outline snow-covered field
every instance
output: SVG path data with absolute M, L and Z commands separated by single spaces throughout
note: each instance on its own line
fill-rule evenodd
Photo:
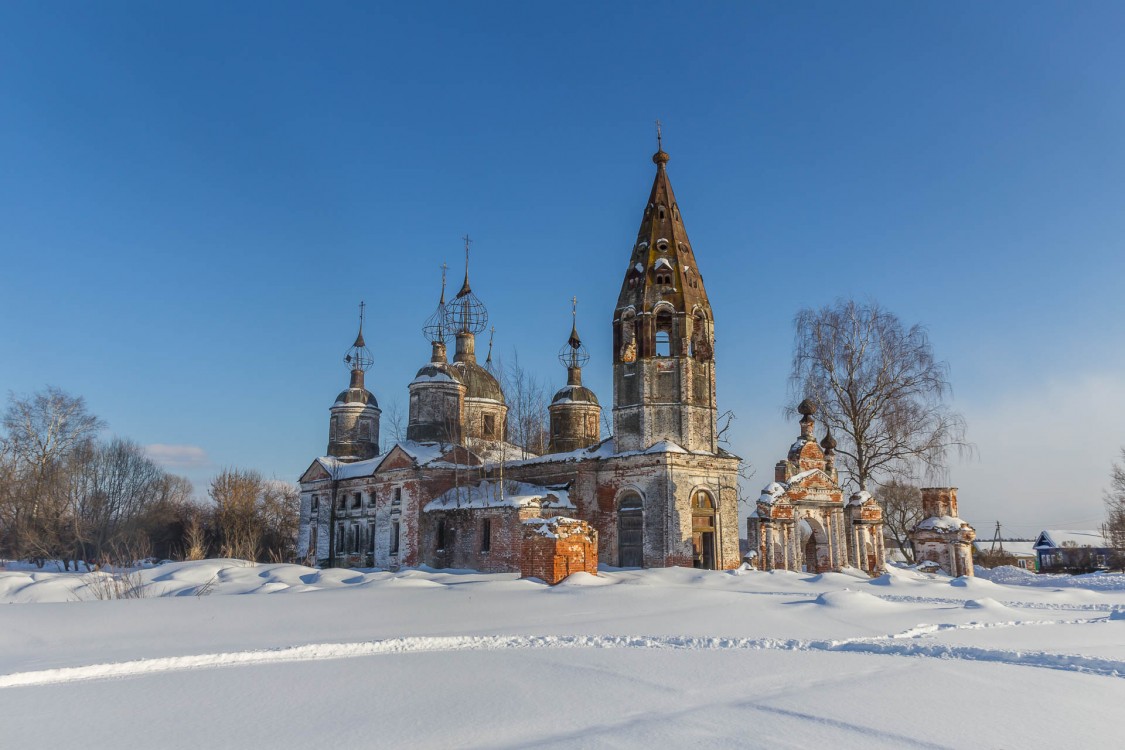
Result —
M 1051 579 L 1002 568 L 988 579 L 943 579 L 900 570 L 874 580 L 842 574 L 607 570 L 596 577 L 581 574 L 554 588 L 512 576 L 443 571 L 360 572 L 212 560 L 161 565 L 133 575 L 145 598 L 99 601 L 99 575 L 0 570 L 0 663 L 0 747 L 488 747 L 928 747 L 985 748 L 1115 746 L 1120 740 L 1125 688 L 1125 575 Z

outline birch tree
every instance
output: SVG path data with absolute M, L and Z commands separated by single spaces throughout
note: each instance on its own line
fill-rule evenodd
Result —
M 843 469 L 860 490 L 868 490 L 870 484 L 917 473 L 934 476 L 946 469 L 949 450 L 970 451 L 963 417 L 948 405 L 951 389 L 948 366 L 935 358 L 927 333 L 919 324 L 906 328 L 896 316 L 875 303 L 860 304 L 850 299 L 818 309 L 801 309 L 795 319 L 795 348 L 790 379 L 794 404 L 807 397 L 819 406 L 819 414 L 838 439 L 837 454 Z

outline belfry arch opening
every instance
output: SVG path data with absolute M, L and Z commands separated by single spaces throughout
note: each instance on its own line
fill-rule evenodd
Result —
M 698 490 L 692 494 L 692 523 L 693 567 L 701 569 L 717 569 L 716 539 L 715 510 L 715 504 L 711 495 L 707 491 Z
M 672 338 L 673 320 L 672 316 L 665 308 L 656 314 L 655 329 L 655 349 L 654 353 L 656 357 L 672 357 Z

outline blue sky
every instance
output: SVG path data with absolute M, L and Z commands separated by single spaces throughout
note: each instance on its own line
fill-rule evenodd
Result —
M 75 3 L 0 3 L 0 247 L 6 279 L 0 297 L 0 390 L 27 393 L 50 383 L 83 396 L 114 432 L 148 445 L 171 445 L 200 490 L 219 466 L 245 466 L 291 480 L 325 447 L 328 406 L 348 379 L 341 357 L 354 334 L 356 302 L 369 303 L 368 339 L 377 360 L 368 382 L 385 408 L 405 401 L 405 386 L 429 353 L 419 328 L 434 305 L 442 261 L 461 273 L 461 234 L 473 235 L 472 285 L 491 310 L 499 350 L 560 385 L 565 375 L 554 356 L 569 330 L 569 297 L 580 297 L 579 327 L 593 354 L 585 379 L 609 405 L 609 321 L 652 176 L 653 120 L 663 120 L 670 173 L 716 315 L 720 406 L 737 412 L 735 448 L 759 469 L 752 483 L 764 483 L 798 429 L 784 407 L 796 309 L 846 296 L 875 299 L 907 321 L 927 324 L 938 356 L 947 361 L 977 457 L 952 466 L 948 480 L 961 488 L 962 513 L 984 533 L 998 517 L 1014 533 L 1097 524 L 1109 468 L 1125 438 L 1125 253 L 1125 84 L 1125 6 L 1112 3 L 607 4 Z

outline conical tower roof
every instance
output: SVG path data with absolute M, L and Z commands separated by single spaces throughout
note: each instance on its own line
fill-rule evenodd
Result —
M 671 185 L 666 166 L 671 157 L 661 148 L 651 157 L 656 166 L 656 172 L 619 298 L 618 310 L 632 305 L 639 311 L 651 311 L 658 301 L 667 301 L 678 311 L 690 313 L 698 306 L 704 309 L 710 318 L 710 307 L 684 223 Z

